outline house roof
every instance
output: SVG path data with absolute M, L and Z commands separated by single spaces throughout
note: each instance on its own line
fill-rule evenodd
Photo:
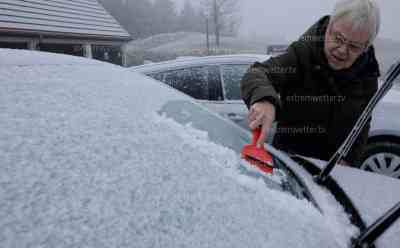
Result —
M 59 35 L 64 36 L 91 38 L 101 38 L 123 40 L 130 40 L 131 38 L 127 31 L 123 29 L 119 23 L 111 16 L 97 0 L 2 0 L 0 3 L 0 31 L 6 32 L 43 34 L 56 36 Z

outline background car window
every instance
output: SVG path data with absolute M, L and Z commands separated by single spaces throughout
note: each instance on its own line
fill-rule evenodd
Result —
M 206 66 L 202 67 L 194 67 L 176 70 L 170 71 L 165 74 L 164 82 L 173 87 L 197 99 L 204 100 L 209 100 L 208 70 Z
M 209 96 L 209 100 L 216 101 L 222 101 L 223 99 L 223 92 L 221 83 L 221 79 L 219 66 L 215 65 L 207 67 L 209 72 L 208 75 Z
M 162 72 L 158 73 L 152 73 L 147 75 L 159 81 L 165 81 L 163 80 L 164 78 L 164 73 Z
M 250 66 L 250 64 L 242 64 L 240 65 L 223 65 L 221 66 L 222 76 L 224 84 L 225 96 L 227 100 L 241 100 L 240 89 L 240 82 L 245 73 Z
M 160 115 L 165 115 L 170 118 L 183 125 L 190 123 L 192 127 L 201 130 L 206 131 L 210 140 L 215 143 L 236 151 L 239 155 L 244 145 L 250 143 L 250 138 L 248 132 L 228 122 L 221 118 L 217 118 L 190 101 L 176 100 L 178 101 L 168 101 L 159 111 Z M 308 194 L 308 190 L 299 178 L 291 171 L 283 161 L 274 156 L 275 176 L 270 178 L 268 177 L 261 176 L 257 173 L 244 167 L 240 167 L 239 169 L 242 174 L 252 175 L 261 179 L 271 188 L 286 192 L 287 192 L 300 199 L 306 198 L 310 201 L 312 201 Z M 189 114 L 181 114 L 184 113 L 191 113 Z

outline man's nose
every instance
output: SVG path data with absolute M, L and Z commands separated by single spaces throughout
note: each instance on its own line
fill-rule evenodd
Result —
M 341 59 L 342 57 L 342 59 L 347 57 L 349 51 L 347 45 L 345 44 L 343 44 L 337 48 L 338 56 L 339 54 Z

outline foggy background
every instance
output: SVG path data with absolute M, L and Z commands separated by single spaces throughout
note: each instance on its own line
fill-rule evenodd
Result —
M 297 38 L 311 25 L 319 18 L 330 13 L 334 6 L 337 0 L 304 0 L 300 1 L 294 0 L 239 0 L 239 11 L 242 21 L 239 33 L 241 35 L 246 35 L 263 37 L 267 36 L 276 36 L 288 40 L 292 40 Z M 379 37 L 389 39 L 400 41 L 400 0 L 377 0 L 381 11 L 381 15 L 382 23 Z M 185 0 L 173 0 L 176 4 L 177 8 L 182 8 Z M 200 1 L 197 0 L 188 0 L 195 5 Z
M 99 0 L 104 6 L 121 24 L 131 35 L 134 40 L 128 44 L 127 48 L 129 65 L 137 65 L 149 61 L 153 62 L 174 59 L 180 56 L 200 56 L 218 54 L 247 53 L 260 53 L 265 54 L 269 45 L 287 45 L 294 41 L 322 16 L 329 15 L 337 0 L 307 0 L 303 1 L 287 0 L 215 0 L 222 6 L 219 18 L 219 30 L 217 34 L 213 14 L 213 0 Z M 375 43 L 376 53 L 381 66 L 381 71 L 385 72 L 392 63 L 397 60 L 400 54 L 400 12 L 400 0 L 381 0 L 377 2 L 381 10 L 381 30 Z M 207 47 L 206 39 L 206 22 L 207 18 L 209 26 L 209 43 Z

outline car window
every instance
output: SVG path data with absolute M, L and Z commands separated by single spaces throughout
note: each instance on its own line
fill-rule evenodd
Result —
M 208 73 L 208 69 L 205 65 L 200 67 L 193 67 L 176 70 L 166 72 L 165 75 L 164 82 L 173 87 L 197 99 L 204 100 L 208 100 L 209 98 Z
M 223 92 L 221 84 L 221 80 L 219 66 L 215 65 L 208 66 L 196 67 L 191 67 L 183 69 L 159 72 L 155 73 L 150 73 L 146 75 L 163 82 L 197 99 L 215 101 L 219 101 L 223 100 Z
M 247 70 L 249 68 L 250 64 L 239 64 L 235 65 L 222 65 L 221 68 L 224 88 L 225 94 L 225 98 L 228 100 L 241 100 L 240 89 L 240 82 L 242 78 Z
M 216 101 L 222 101 L 223 99 L 223 92 L 221 83 L 221 79 L 219 66 L 215 65 L 208 67 L 209 71 L 208 76 L 209 96 L 209 100 Z

